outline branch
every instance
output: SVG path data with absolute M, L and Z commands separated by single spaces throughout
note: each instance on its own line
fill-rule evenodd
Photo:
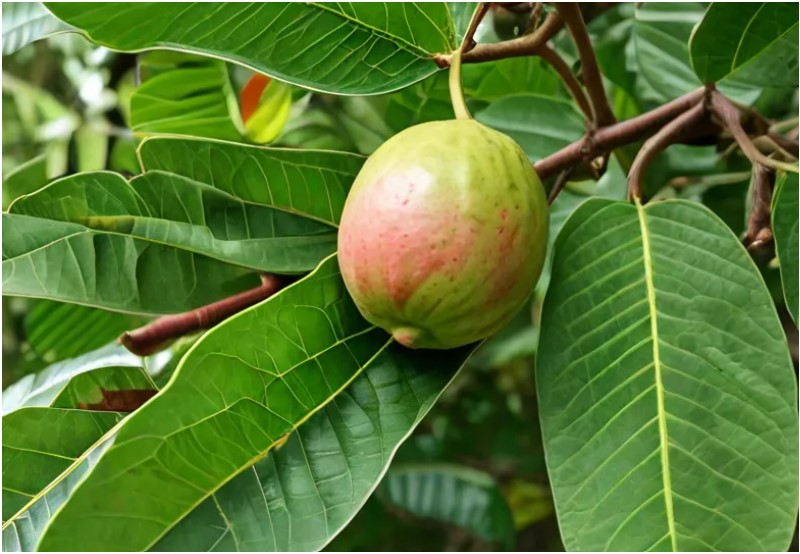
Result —
M 752 194 L 751 211 L 748 221 L 748 225 L 744 242 L 749 252 L 763 250 L 771 245 L 773 236 L 771 228 L 771 207 L 774 185 L 775 173 L 763 165 L 756 163 L 752 169 Z
M 563 22 L 557 12 L 551 12 L 542 24 L 532 33 L 511 40 L 495 43 L 479 44 L 462 55 L 461 64 L 485 62 L 513 57 L 520 57 L 535 54 L 537 49 L 563 28 Z M 435 54 L 434 60 L 440 68 L 447 68 L 450 64 L 450 54 Z
M 693 107 L 703 100 L 705 93 L 705 88 L 700 88 L 653 110 L 631 119 L 598 129 L 589 140 L 585 137 L 535 163 L 534 168 L 542 181 L 584 160 L 590 160 L 602 154 L 624 145 L 649 136 L 665 124 Z
M 701 102 L 677 117 L 658 131 L 649 139 L 645 143 L 638 153 L 630 169 L 628 179 L 628 195 L 629 199 L 637 198 L 641 199 L 642 195 L 641 184 L 642 178 L 650 164 L 657 155 L 670 145 L 687 137 L 695 126 L 704 119 L 706 113 L 704 104 Z
M 488 11 L 490 6 L 489 3 L 483 2 L 479 2 L 473 14 L 468 27 L 463 38 L 460 48 L 462 55 L 475 47 L 473 38 L 476 31 Z
M 798 173 L 798 168 L 794 165 L 769 158 L 761 153 L 753 143 L 741 124 L 739 109 L 729 100 L 717 91 L 712 91 L 710 105 L 713 112 L 719 119 L 725 128 L 729 131 L 744 154 L 753 164 L 760 164 L 773 169 L 777 169 Z
M 593 120 L 598 127 L 603 127 L 614 123 L 616 119 L 611 109 L 606 95 L 594 50 L 581 12 L 578 3 L 565 2 L 555 4 L 556 9 L 560 14 L 573 38 L 581 60 L 581 73 L 595 116 Z
M 548 206 L 552 206 L 552 205 L 561 191 L 562 191 L 576 167 L 577 166 L 573 166 L 569 168 L 562 171 L 557 178 L 548 196 Z
M 273 295 L 287 284 L 286 279 L 272 274 L 262 275 L 262 282 L 260 286 L 184 313 L 161 317 L 138 329 L 123 333 L 117 341 L 134 354 L 141 356 L 149 355 L 164 348 L 173 340 L 199 330 L 211 328 L 231 316 Z
M 546 44 L 542 44 L 535 53 L 549 64 L 558 73 L 571 95 L 577 103 L 584 114 L 589 121 L 594 121 L 593 111 L 579 82 L 569 67 L 560 55 Z

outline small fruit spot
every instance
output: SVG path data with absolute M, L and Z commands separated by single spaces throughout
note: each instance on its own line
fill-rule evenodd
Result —
M 507 211 L 508 210 L 504 209 L 500 211 L 500 217 L 503 221 L 504 220 L 507 218 Z

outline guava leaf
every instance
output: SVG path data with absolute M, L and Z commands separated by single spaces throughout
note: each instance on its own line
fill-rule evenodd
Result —
M 20 537 L 20 524 L 6 542 L 32 544 L 43 530 L 39 549 L 50 549 L 64 540 L 88 545 L 115 544 L 115 548 L 140 549 L 152 547 L 197 505 L 214 494 L 225 516 L 244 517 L 234 528 L 268 542 L 271 538 L 261 532 L 273 519 L 250 520 L 253 512 L 240 486 L 255 458 L 258 475 L 265 481 L 264 490 L 278 499 L 267 504 L 275 517 L 290 517 L 298 526 L 275 525 L 275 540 L 288 541 L 290 550 L 324 545 L 350 519 L 376 485 L 398 443 L 407 436 L 471 351 L 470 347 L 439 354 L 412 352 L 390 343 L 389 336 L 363 321 L 344 290 L 335 258 L 330 258 L 308 277 L 261 304 L 239 314 L 207 333 L 189 352 L 167 387 L 154 399 L 130 416 L 115 434 L 98 445 L 103 454 L 88 452 L 71 467 L 86 477 L 76 487 L 68 472 L 47 493 L 61 505 L 51 520 L 38 510 L 44 500 L 38 497 L 24 517 L 39 517 Z M 220 539 L 219 516 L 211 524 L 204 513 L 199 526 L 189 535 L 199 540 L 213 532 Z M 305 522 L 314 534 L 300 533 Z M 310 491 L 316 491 L 318 499 L 311 502 Z M 98 527 L 95 516 L 105 523 Z
M 305 150 L 252 146 L 216 141 L 185 138 L 160 137 L 144 140 L 139 151 L 144 171 L 162 170 L 206 184 L 249 203 L 265 205 L 318 220 L 334 226 L 338 224 L 347 194 L 365 159 L 357 154 L 319 150 Z
M 108 172 L 82 173 L 60 179 L 33 194 L 18 199 L 10 208 L 10 212 L 50 220 L 77 223 L 94 232 L 114 234 L 201 254 L 220 261 L 267 272 L 296 273 L 312 269 L 323 258 L 335 251 L 336 231 L 332 226 L 267 206 L 259 206 L 185 177 L 160 171 L 150 171 L 129 181 L 117 174 Z
M 349 523 L 379 484 L 397 449 L 427 413 L 474 349 L 469 347 L 443 352 L 410 350 L 393 343 L 370 363 L 351 385 L 291 434 L 284 445 L 235 478 L 192 512 L 152 548 L 156 551 L 208 550 L 314 551 L 323 548 Z
M 776 247 L 776 252 L 779 260 L 786 306 L 796 325 L 798 322 L 798 259 L 800 255 L 798 232 L 798 175 L 794 173 L 781 173 L 778 177 L 773 198 L 772 213 L 772 224 Z
M 374 94 L 393 91 L 413 83 L 439 70 L 431 58 L 436 53 L 453 51 L 456 33 L 446 3 L 233 3 L 221 5 L 207 4 L 105 2 L 90 4 L 52 2 L 45 5 L 57 17 L 81 30 L 93 41 L 116 50 L 131 51 L 165 48 L 220 58 L 305 88 L 340 94 Z
M 777 87 L 775 86 L 798 87 L 798 9 L 793 2 L 768 2 L 744 3 L 738 7 L 721 2 L 714 2 L 707 10 L 702 20 L 693 31 L 689 45 L 692 65 L 697 76 L 705 83 L 718 81 L 734 73 L 738 80 L 761 86 Z
M 160 138 L 145 140 L 140 153 L 147 172 L 128 183 L 121 176 L 107 172 L 75 175 L 56 181 L 33 194 L 19 199 L 4 217 L 3 254 L 4 294 L 47 298 L 134 313 L 156 314 L 185 311 L 259 284 L 254 270 L 288 273 L 306 272 L 335 250 L 337 225 L 349 187 L 363 163 L 363 157 L 346 153 L 263 148 L 207 140 Z
M 784 550 L 789 546 L 797 516 L 798 429 L 794 370 L 784 334 L 768 291 L 755 265 L 735 235 L 707 207 L 684 201 L 663 201 L 644 207 L 593 198 L 581 205 L 567 221 L 556 241 L 552 280 L 544 304 L 536 370 L 537 392 L 548 470 L 566 550 L 625 551 L 668 550 Z

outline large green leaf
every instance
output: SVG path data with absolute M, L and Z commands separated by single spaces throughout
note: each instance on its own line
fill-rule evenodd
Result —
M 4 294 L 52 299 L 138 313 L 168 313 L 188 310 L 256 285 L 258 280 L 252 269 L 290 273 L 306 271 L 335 249 L 335 231 L 349 187 L 363 163 L 363 157 L 346 153 L 266 148 L 207 140 L 156 138 L 144 141 L 139 152 L 147 172 L 129 184 L 118 175 L 107 173 L 81 174 L 62 179 L 14 204 L 11 214 L 4 214 L 3 246 Z
M 289 436 L 287 443 L 235 478 L 192 512 L 152 548 L 157 551 L 210 550 L 312 551 L 321 549 L 350 522 L 379 483 L 397 449 L 426 414 L 472 351 L 470 347 L 445 352 L 415 351 L 393 344 L 378 355 L 352 384 Z
M 269 300 L 232 317 L 206 334 L 187 354 L 169 384 L 157 397 L 131 416 L 117 434 L 114 444 L 48 525 L 39 547 L 60 550 L 60 544 L 71 544 L 70 548 L 97 550 L 112 545 L 114 549 L 137 550 L 150 548 L 191 510 L 227 482 L 286 440 L 288 435 L 343 390 L 391 342 L 388 336 L 363 320 L 347 294 L 340 277 L 336 257 L 331 257 L 306 279 L 278 293 Z
M 95 403 L 102 399 L 100 389 L 117 390 L 155 388 L 143 368 L 143 360 L 117 345 L 110 345 L 82 356 L 54 364 L 42 371 L 35 374 L 28 375 L 4 390 L 2 395 L 4 415 L 26 407 L 47 407 L 76 408 L 80 403 L 88 404 Z
M 762 86 L 775 86 L 798 87 L 798 12 L 796 3 L 778 2 L 744 3 L 735 6 L 721 2 L 714 2 L 707 10 L 702 20 L 694 30 L 690 42 L 691 62 L 697 76 L 704 82 L 716 82 L 735 72 L 739 80 Z
M 192 56 L 184 56 L 163 67 L 159 66 L 160 71 L 137 87 L 130 99 L 130 123 L 133 131 L 141 135 L 156 134 L 178 134 L 237 141 L 242 141 L 244 131 L 235 94 L 232 88 L 225 62 Z
M 552 281 L 544 305 L 536 371 L 537 390 L 548 468 L 564 543 L 568 550 L 785 550 L 789 545 L 797 515 L 798 432 L 795 377 L 783 330 L 761 276 L 734 234 L 704 206 L 683 201 L 665 201 L 643 207 L 603 200 L 588 200 L 567 220 L 556 242 Z
M 800 258 L 800 250 L 798 232 L 798 211 L 800 203 L 798 199 L 798 175 L 794 173 L 782 173 L 778 178 L 773 199 L 772 212 L 772 224 L 776 247 L 776 251 L 780 264 L 784 295 L 787 309 L 796 323 L 798 323 L 798 258 Z
M 250 204 L 259 204 L 298 214 L 337 226 L 350 187 L 364 161 L 364 157 L 354 154 L 314 150 L 299 150 L 251 146 L 215 141 L 165 137 L 148 139 L 141 144 L 139 152 L 144 171 L 159 170 L 171 172 L 211 186 Z
M 210 258 L 165 245 L 152 243 L 113 233 L 96 231 L 79 224 L 38 218 L 25 215 L 4 213 L 2 217 L 3 263 L 3 294 L 50 299 L 135 313 L 154 314 L 181 312 L 203 305 L 258 285 L 258 277 L 250 270 L 219 262 Z
M 26 339 L 33 350 L 46 362 L 50 363 L 78 356 L 95 350 L 113 341 L 125 331 L 141 326 L 147 321 L 145 318 L 76 305 L 44 300 L 34 304 L 26 314 L 24 321 Z
M 267 272 L 296 273 L 312 269 L 325 257 L 335 251 L 336 231 L 332 226 L 266 206 L 252 204 L 220 190 L 179 175 L 158 171 L 149 171 L 129 182 L 118 174 L 107 172 L 83 173 L 60 179 L 32 194 L 19 199 L 10 208 L 10 212 L 50 220 L 77 223 L 94 232 L 126 236 L 204 255 L 217 260 Z M 261 186 L 269 191 L 269 186 L 262 177 Z
M 288 441 L 284 448 L 292 454 L 289 466 L 276 469 L 284 490 L 280 492 L 270 485 L 271 494 L 286 495 L 269 507 L 299 520 L 324 525 L 328 511 L 333 517 L 334 505 L 323 511 L 308 501 L 308 490 L 325 491 L 340 500 L 353 494 L 340 490 L 350 478 L 334 479 L 346 465 L 342 459 L 333 474 L 319 473 L 331 467 L 331 441 L 346 440 L 346 428 L 352 428 L 354 453 L 360 448 L 365 471 L 370 468 L 372 479 L 358 485 L 359 495 L 339 515 L 342 526 L 365 500 L 396 444 L 410 431 L 469 352 L 469 348 L 430 358 L 439 368 L 415 370 L 413 353 L 393 345 L 386 334 L 363 321 L 347 295 L 338 272 L 336 258 L 330 258 L 307 278 L 213 329 L 193 347 L 168 385 L 160 395 L 132 415 L 113 437 L 109 437 L 100 447 L 106 451 L 49 523 L 41 512 L 35 524 L 22 535 L 17 521 L 7 543 L 33 543 L 44 528 L 39 548 L 49 550 L 66 540 L 75 548 L 97 548 L 106 543 L 122 549 L 149 548 L 201 502 L 242 471 L 287 440 L 286 436 L 332 401 L 335 408 L 318 422 L 344 434 L 315 432 L 311 435 L 323 441 L 313 453 L 307 444 Z M 349 403 L 348 386 L 372 363 L 377 370 L 365 381 L 356 380 L 362 391 L 354 397 L 365 405 Z M 310 466 L 307 478 L 296 477 L 297 453 L 327 460 Z M 324 526 L 313 539 L 308 535 L 287 535 L 291 541 L 327 541 L 338 529 Z M 74 484 L 63 478 L 47 494 L 62 501 Z M 98 456 L 90 451 L 73 466 L 82 476 Z M 424 371 L 441 371 L 439 387 L 429 382 L 405 386 L 424 377 Z M 405 428 L 387 428 L 388 435 L 375 435 L 375 424 L 367 423 L 375 416 L 381 426 L 401 423 Z M 224 497 L 226 509 L 235 515 L 236 506 L 227 502 L 242 501 L 241 493 Z M 408 410 L 397 411 L 397 399 L 404 399 Z M 44 497 L 31 504 L 31 517 Z M 378 403 L 386 402 L 386 411 L 376 408 L 376 394 Z M 362 478 L 353 466 L 353 480 Z M 429 388 L 420 400 L 414 395 Z M 403 417 L 391 418 L 391 414 L 404 412 Z M 346 423 L 338 418 L 349 413 Z M 380 466 L 374 458 L 387 460 Z M 247 532 L 257 532 L 258 523 Z
M 397 448 L 426 414 L 473 349 L 469 347 L 447 352 L 412 351 L 392 343 L 347 388 L 290 435 L 286 444 L 233 479 L 188 515 L 154 546 L 154 550 L 317 550 L 328 542 L 349 522 L 378 484 Z M 28 510 L 6 526 L 3 537 L 5 550 L 32 550 L 50 518 L 105 450 L 115 442 L 113 433 L 92 450 L 86 452 L 51 488 L 46 496 L 38 497 Z
M 584 121 L 572 102 L 556 98 L 536 95 L 519 95 L 504 98 L 490 104 L 486 109 L 474 114 L 477 120 L 508 135 L 518 142 L 533 163 L 541 159 L 581 137 L 585 129 Z
M 207 55 L 231 61 L 297 85 L 327 92 L 347 94 L 369 94 L 392 91 L 413 83 L 438 70 L 431 56 L 439 52 L 451 52 L 455 46 L 454 27 L 446 3 L 368 3 L 354 4 L 332 3 L 235 3 L 221 5 L 198 3 L 128 3 L 105 2 L 92 4 L 72 3 L 46 3 L 47 7 L 60 19 L 82 30 L 95 42 L 116 49 L 126 51 L 167 48 Z
M 2 52 L 4 56 L 9 55 L 23 47 L 35 41 L 57 33 L 72 30 L 71 26 L 65 24 L 54 17 L 44 7 L 41 2 L 9 2 L 2 5 Z
M 434 519 L 460 527 L 466 531 L 475 534 L 487 542 L 502 545 L 506 550 L 513 547 L 516 534 L 511 511 L 493 478 L 484 472 L 467 467 L 444 464 L 427 464 L 421 465 L 399 464 L 387 473 L 376 493 L 382 499 L 400 509 L 421 517 Z
M 120 420 L 123 415 L 113 412 L 98 412 L 70 409 L 42 407 L 32 407 L 18 410 L 2 417 L 2 459 L 3 463 L 2 516 L 4 521 L 12 517 Z

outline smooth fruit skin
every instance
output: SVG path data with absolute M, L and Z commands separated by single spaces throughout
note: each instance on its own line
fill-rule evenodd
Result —
M 425 123 L 406 129 L 380 146 L 366 162 L 354 183 L 345 204 L 338 235 L 339 265 L 347 288 L 365 319 L 391 333 L 398 342 L 410 348 L 450 349 L 491 336 L 510 320 L 534 289 L 545 259 L 548 223 L 547 202 L 541 182 L 521 148 L 512 139 L 473 120 L 456 120 Z

